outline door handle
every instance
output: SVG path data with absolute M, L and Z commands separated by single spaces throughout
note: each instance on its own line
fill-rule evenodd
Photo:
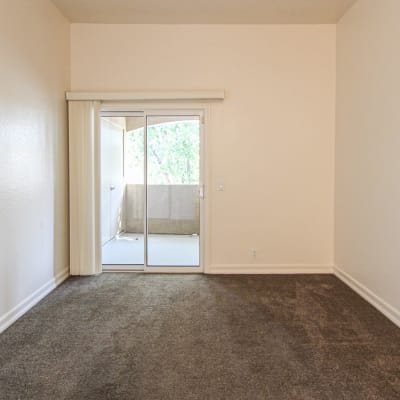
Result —
M 199 185 L 198 191 L 199 195 L 200 200 L 201 199 L 204 199 L 205 197 L 205 185 L 203 184 L 204 185 Z
M 110 185 L 110 188 L 109 186 L 110 191 L 112 191 L 116 189 L 114 185 Z

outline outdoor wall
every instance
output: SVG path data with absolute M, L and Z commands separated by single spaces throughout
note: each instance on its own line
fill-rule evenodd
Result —
M 214 271 L 261 272 L 275 270 L 285 272 L 326 270 L 333 265 L 333 243 L 335 68 L 335 25 L 191 25 L 126 25 L 72 24 L 71 63 L 72 86 L 73 90 L 181 90 L 224 88 L 226 92 L 225 102 L 211 104 L 211 117 L 207 129 L 207 161 L 209 172 L 206 200 L 209 214 L 206 230 L 208 255 L 207 266 Z M 224 191 L 215 190 L 219 184 L 224 184 Z M 251 250 L 256 248 L 256 258 Z
M 116 235 L 125 229 L 125 184 L 123 175 L 124 167 L 124 132 L 126 125 L 125 118 L 117 117 L 101 117 L 101 189 L 101 242 L 103 244 L 112 239 Z
M 198 185 L 148 185 L 148 232 L 152 234 L 200 234 L 200 207 L 198 191 Z M 125 230 L 129 233 L 143 233 L 144 229 L 144 185 L 136 184 L 127 184 L 125 191 Z
M 0 47 L 1 51 L 0 74 L 0 251 L 0 331 L 16 319 L 26 308 L 53 288 L 55 284 L 68 276 L 68 225 L 67 172 L 67 129 L 65 91 L 69 85 L 69 24 L 49 0 L 0 0 Z
M 337 120 L 336 157 L 336 244 L 335 264 L 344 274 L 344 278 L 389 316 L 400 324 L 400 245 L 400 186 L 399 181 L 400 159 L 399 155 L 400 143 L 400 26 L 399 22 L 400 4 L 399 0 L 359 0 L 338 24 L 337 61 Z

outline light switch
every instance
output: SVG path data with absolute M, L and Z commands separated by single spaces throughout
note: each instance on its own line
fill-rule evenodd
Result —
M 217 191 L 224 191 L 224 184 L 220 183 L 221 184 L 217 184 Z

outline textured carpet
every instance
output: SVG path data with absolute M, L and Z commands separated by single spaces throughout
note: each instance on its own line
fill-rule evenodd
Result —
M 400 330 L 333 276 L 235 276 L 104 274 L 97 277 L 71 278 L 62 285 L 0 336 L 0 399 L 74 399 L 137 399 L 178 400 L 183 399 L 304 400 L 396 400 L 400 399 Z

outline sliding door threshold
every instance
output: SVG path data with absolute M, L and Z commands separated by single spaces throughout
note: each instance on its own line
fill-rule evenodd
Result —
M 142 265 L 137 265 L 111 264 L 107 264 L 103 265 L 102 270 L 104 272 L 144 272 L 144 266 Z
M 195 274 L 204 273 L 204 269 L 200 267 L 182 266 L 167 266 L 163 267 L 159 266 L 153 266 L 155 267 L 147 266 L 145 269 L 143 265 L 103 265 L 102 272 L 134 272 L 153 273 L 184 274 Z

